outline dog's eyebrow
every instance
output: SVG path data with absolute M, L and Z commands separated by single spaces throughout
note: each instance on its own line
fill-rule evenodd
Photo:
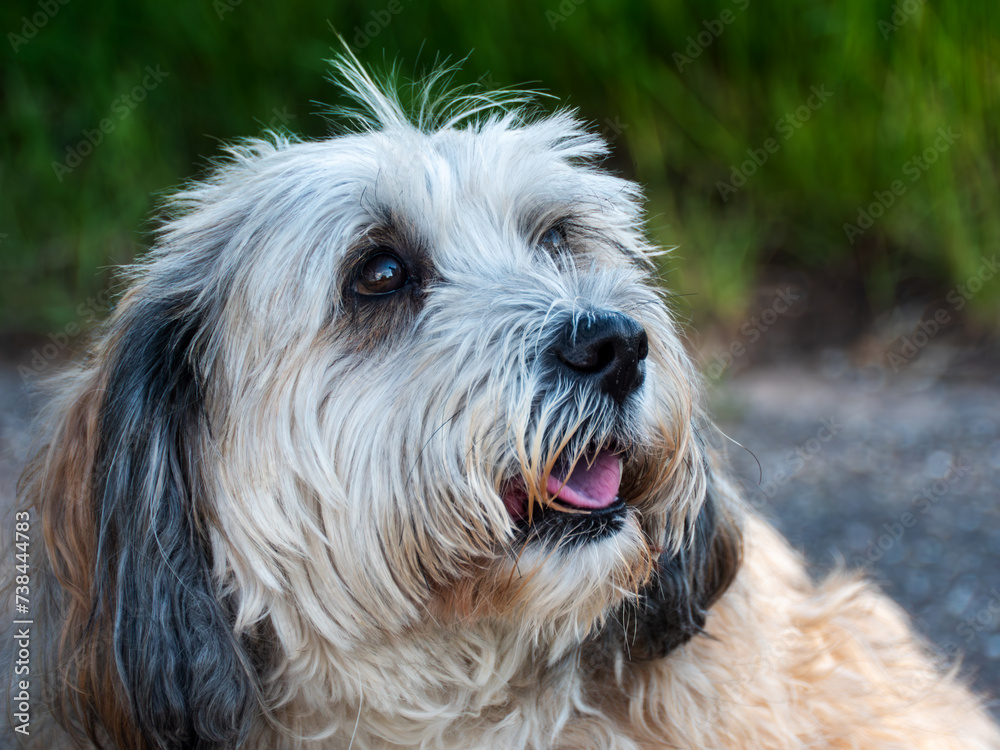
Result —
M 573 220 L 572 210 L 567 206 L 559 204 L 542 207 L 537 207 L 523 214 L 519 223 L 519 229 L 522 235 L 532 243 L 536 242 L 549 230 L 556 227 L 567 227 Z
M 413 224 L 407 221 L 389 209 L 373 211 L 373 220 L 359 231 L 349 246 L 344 258 L 343 267 L 346 273 L 350 273 L 366 260 L 373 249 L 381 247 L 389 249 L 398 254 L 403 261 L 417 270 L 426 270 L 429 260 L 426 242 L 420 237 Z
M 648 257 L 637 250 L 617 241 L 609 241 L 609 245 L 621 253 L 630 262 L 641 268 L 646 268 L 650 266 L 650 261 Z
M 385 247 L 398 251 L 408 244 L 400 235 L 393 226 L 382 223 L 367 225 L 359 232 L 349 246 L 344 259 L 344 268 L 352 269 L 365 260 L 374 248 Z
M 563 204 L 555 204 L 544 208 L 527 213 L 521 223 L 521 234 L 532 244 L 537 243 L 546 232 L 557 227 L 565 231 L 571 245 L 584 241 L 616 250 L 631 263 L 644 268 L 648 265 L 648 260 L 641 252 L 628 246 L 601 229 L 592 222 L 586 220 L 586 215 Z

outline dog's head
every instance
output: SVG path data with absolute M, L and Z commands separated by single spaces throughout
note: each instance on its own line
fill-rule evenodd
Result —
M 170 745 L 193 739 L 228 743 L 245 734 L 270 675 L 294 669 L 322 680 L 322 661 L 342 667 L 431 624 L 444 629 L 489 620 L 557 651 L 585 641 L 617 609 L 615 623 L 634 611 L 650 637 L 635 650 L 660 655 L 699 630 L 705 610 L 731 578 L 738 556 L 736 534 L 725 504 L 714 497 L 694 374 L 657 285 L 635 185 L 597 168 L 606 146 L 568 114 L 528 118 L 496 96 L 466 96 L 449 115 L 427 104 L 414 124 L 389 93 L 349 61 L 339 71 L 369 118 L 357 131 L 318 142 L 256 141 L 235 149 L 213 176 L 181 193 L 148 259 L 137 269 L 90 360 L 73 374 L 56 409 L 49 449 L 36 462 L 34 492 L 42 502 L 52 565 L 66 592 L 66 678 L 88 731 Z

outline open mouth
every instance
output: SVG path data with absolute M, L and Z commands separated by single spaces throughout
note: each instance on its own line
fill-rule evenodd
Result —
M 542 507 L 529 508 L 529 499 L 524 480 L 520 478 L 511 481 L 504 490 L 503 498 L 508 511 L 519 525 L 532 525 L 542 514 L 550 518 L 552 510 L 570 522 L 573 516 L 602 516 L 617 515 L 624 510 L 624 504 L 619 496 L 623 463 L 620 454 L 606 448 L 584 454 L 574 465 L 558 461 L 547 479 L 546 488 L 546 501 Z

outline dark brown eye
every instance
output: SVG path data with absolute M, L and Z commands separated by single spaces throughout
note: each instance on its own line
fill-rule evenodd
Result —
M 408 275 L 405 267 L 401 260 L 391 253 L 385 252 L 380 252 L 369 258 L 362 267 L 360 275 L 355 286 L 357 292 L 362 295 L 372 296 L 389 294 L 398 290 L 405 286 L 408 280 Z

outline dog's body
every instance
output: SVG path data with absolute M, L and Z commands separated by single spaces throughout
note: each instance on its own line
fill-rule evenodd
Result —
M 49 619 L 60 627 L 50 653 L 58 716 L 77 736 L 119 747 L 516 748 L 999 748 L 1000 738 L 976 699 L 952 676 L 939 673 L 893 603 L 846 575 L 815 587 L 787 543 L 745 508 L 715 463 L 693 369 L 657 290 L 634 186 L 592 166 L 605 147 L 565 113 L 528 122 L 485 97 L 464 97 L 450 118 L 426 105 L 417 124 L 353 62 L 341 61 L 340 71 L 370 115 L 362 131 L 316 143 L 253 142 L 210 178 L 186 191 L 88 358 L 54 385 L 43 442 L 23 485 L 43 522 L 50 567 Z M 483 109 L 499 113 L 457 128 Z

